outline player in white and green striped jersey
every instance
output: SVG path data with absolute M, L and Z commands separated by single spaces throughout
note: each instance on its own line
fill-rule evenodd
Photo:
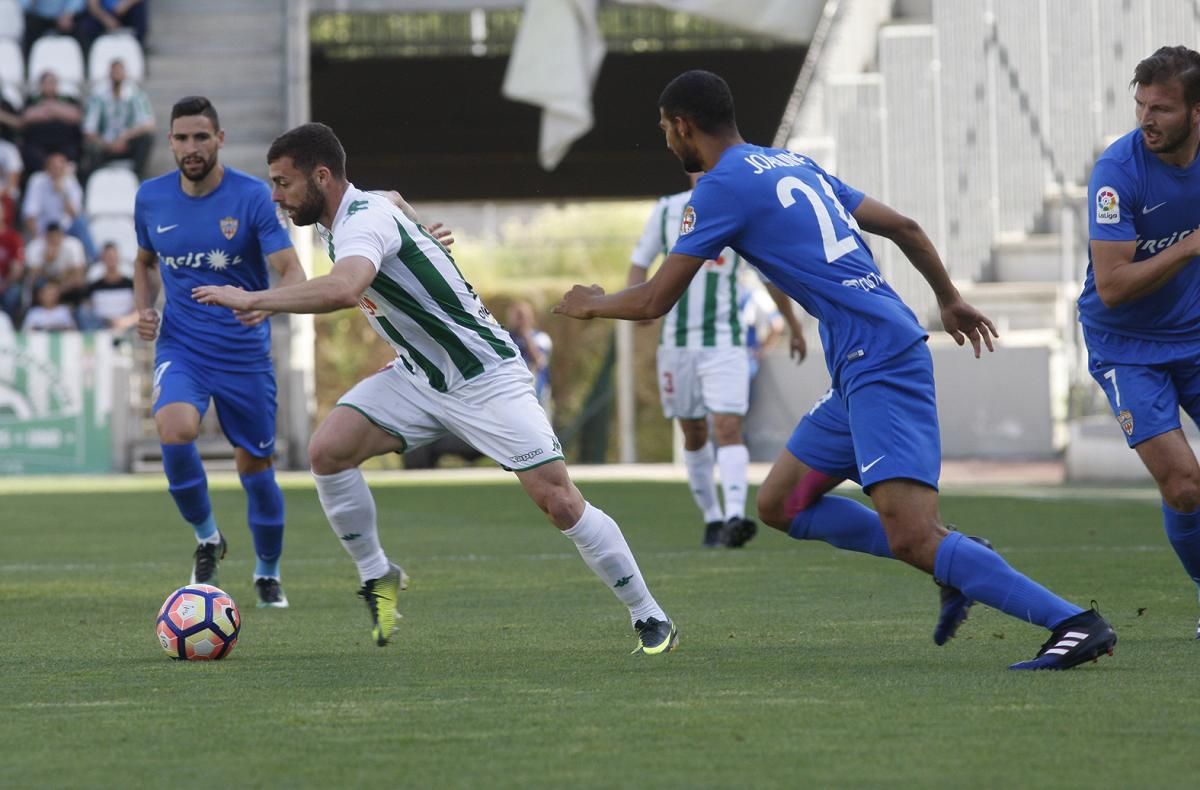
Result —
M 754 536 L 757 525 L 745 516 L 749 454 L 743 438 L 743 419 L 749 407 L 749 373 L 744 330 L 739 319 L 737 287 L 741 258 L 727 247 L 716 260 L 706 261 L 681 297 L 663 318 L 657 358 L 658 385 L 665 418 L 678 420 L 684 439 L 684 456 L 691 492 L 705 522 L 703 546 L 739 548 Z M 672 248 L 684 223 L 695 220 L 685 214 L 691 194 L 690 190 L 658 199 L 632 254 L 627 286 L 633 286 L 646 281 L 649 268 Z M 797 320 L 789 320 L 793 333 L 793 349 L 804 346 Z M 719 468 L 724 507 L 719 502 L 714 476 L 714 464 Z M 712 416 L 716 453 L 709 441 L 708 415 Z M 698 174 L 689 174 L 694 186 Z
M 357 305 L 380 335 L 396 349 L 396 361 L 347 391 L 314 433 L 308 451 L 320 501 L 335 533 L 357 564 L 376 644 L 386 645 L 396 625 L 395 602 L 408 577 L 388 558 L 378 541 L 375 502 L 358 466 L 369 457 L 416 448 L 452 432 L 514 473 L 531 498 L 557 528 L 573 541 L 585 562 L 627 607 L 640 643 L 634 653 L 659 654 L 674 648 L 678 631 L 651 594 L 618 525 L 602 511 L 585 501 L 567 473 L 560 445 L 534 393 L 531 375 L 510 336 L 495 320 L 459 270 L 449 251 L 422 226 L 404 201 L 360 190 L 346 180 L 345 153 L 332 129 L 310 122 L 279 136 L 268 153 L 273 199 L 300 226 L 316 224 L 334 263 L 330 273 L 297 286 L 250 292 L 230 287 L 201 287 L 192 292 L 197 302 L 234 308 L 315 314 Z

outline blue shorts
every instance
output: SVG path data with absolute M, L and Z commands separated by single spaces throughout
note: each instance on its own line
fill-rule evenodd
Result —
M 1122 349 L 1113 347 L 1114 335 L 1104 335 L 1105 344 L 1089 342 L 1089 371 L 1104 393 L 1130 448 L 1154 437 L 1181 427 L 1179 413 L 1180 407 L 1200 425 L 1200 348 L 1192 343 L 1157 343 L 1130 338 Z M 1085 329 L 1085 340 L 1091 341 L 1095 333 Z M 1128 364 L 1136 360 L 1143 364 Z
M 851 479 L 859 483 L 858 470 L 850 428 L 849 418 L 840 395 L 836 390 L 831 389 L 819 399 L 797 425 L 787 443 L 786 448 L 790 453 L 809 467 L 830 477 Z
M 167 404 L 183 402 L 193 405 L 203 419 L 211 399 L 215 406 L 222 430 L 232 445 L 260 458 L 270 457 L 274 454 L 276 415 L 276 384 L 273 371 L 235 372 L 210 368 L 185 355 L 162 351 L 156 358 L 152 396 L 154 413 Z
M 891 479 L 910 479 L 937 489 L 940 475 L 941 450 L 931 356 L 923 341 L 903 353 L 870 379 L 860 383 L 848 398 L 833 390 L 819 401 L 797 426 L 787 444 L 788 451 L 810 467 L 827 475 L 857 480 L 867 491 L 873 484 Z

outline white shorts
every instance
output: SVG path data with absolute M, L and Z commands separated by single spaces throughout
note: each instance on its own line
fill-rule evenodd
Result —
M 503 364 L 459 386 L 449 393 L 438 392 L 399 365 L 394 363 L 360 382 L 340 398 L 337 405 L 353 407 L 381 429 L 403 441 L 405 452 L 430 443 L 449 433 L 454 434 L 508 470 L 523 471 L 563 458 L 561 446 L 534 392 L 530 372 L 519 358 Z
M 664 414 L 669 419 L 698 419 L 710 414 L 731 414 L 744 416 L 748 410 L 749 392 L 749 367 L 747 353 L 744 347 L 701 349 L 660 346 L 657 351 L 657 362 L 660 396 Z

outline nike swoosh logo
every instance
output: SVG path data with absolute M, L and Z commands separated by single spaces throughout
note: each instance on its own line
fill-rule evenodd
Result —
M 1143 207 L 1142 214 L 1148 214 L 1154 211 L 1158 208 L 1166 204 L 1167 200 L 1153 206 L 1147 207 Z
M 273 444 L 274 440 L 260 441 L 257 446 L 261 449 L 265 449 Z
M 874 466 L 886 456 L 886 454 L 880 456 L 871 462 L 870 463 L 861 465 L 860 468 L 861 474 L 865 474 Z
M 160 234 L 168 232 L 178 227 L 178 224 L 171 224 L 173 225 L 166 226 L 158 225 L 156 228 L 156 232 Z

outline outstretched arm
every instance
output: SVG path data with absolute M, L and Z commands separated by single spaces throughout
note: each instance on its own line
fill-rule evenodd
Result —
M 203 304 L 224 306 L 241 311 L 262 310 L 276 312 L 303 313 L 325 313 L 357 305 L 362 294 L 374 279 L 377 272 L 371 261 L 362 256 L 351 256 L 337 261 L 328 274 L 291 285 L 259 291 L 247 291 L 234 286 L 201 286 L 193 289 L 192 298 Z
M 575 318 L 588 319 L 601 317 L 631 320 L 641 320 L 657 318 L 665 314 L 683 293 L 703 263 L 704 259 L 671 252 L 653 277 L 642 283 L 611 294 L 605 294 L 603 288 L 594 284 L 590 286 L 575 285 L 551 311 Z
M 980 357 L 983 344 L 990 351 L 994 350 L 992 339 L 999 336 L 992 321 L 961 298 L 930 239 L 918 223 L 880 202 L 866 196 L 862 202 L 852 213 L 862 229 L 886 237 L 895 243 L 932 288 L 937 299 L 944 328 L 960 346 L 969 338 L 976 357 Z

